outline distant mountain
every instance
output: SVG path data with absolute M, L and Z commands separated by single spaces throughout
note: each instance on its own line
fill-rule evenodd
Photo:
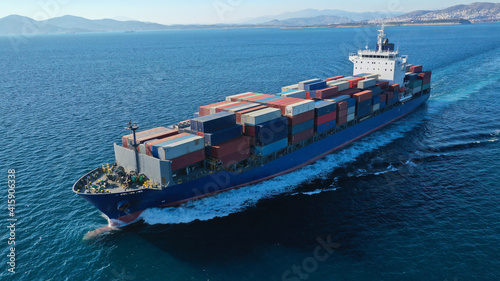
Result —
M 361 13 L 351 12 L 340 10 L 325 10 L 307 9 L 301 11 L 285 13 L 277 15 L 260 17 L 251 19 L 247 19 L 240 22 L 240 23 L 245 24 L 259 24 L 268 23 L 276 20 L 281 22 L 287 20 L 291 19 L 306 18 L 317 18 L 321 16 L 333 16 L 341 18 L 345 18 L 349 19 L 353 21 L 360 21 L 371 20 L 379 18 L 393 17 L 401 15 L 402 13 L 371 12 L 367 12 Z
M 464 19 L 473 22 L 496 21 L 500 21 L 500 3 L 475 2 L 469 5 L 457 5 L 445 9 L 434 11 L 417 11 L 413 12 L 389 19 L 386 21 L 399 21 L 403 22 L 418 21 L 423 21 L 455 19 Z M 380 22 L 384 20 L 379 19 L 375 22 Z
M 304 26 L 325 25 L 338 24 L 345 23 L 349 23 L 354 22 L 352 19 L 343 17 L 333 16 L 317 16 L 319 17 L 303 18 L 295 18 L 283 20 L 273 20 L 262 24 L 262 25 L 273 26 Z

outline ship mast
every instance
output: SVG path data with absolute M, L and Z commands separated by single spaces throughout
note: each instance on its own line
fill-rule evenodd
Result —
M 383 45 L 383 41 L 386 36 L 385 32 L 385 27 L 382 25 L 381 29 L 379 30 L 378 39 L 378 52 L 381 53 L 383 49 L 382 47 Z
M 139 173 L 140 168 L 139 165 L 139 155 L 137 149 L 138 145 L 139 146 L 136 141 L 136 130 L 139 129 L 139 125 L 136 123 L 132 123 L 132 121 L 130 120 L 125 128 L 132 131 L 133 135 L 133 145 L 135 154 L 136 166 L 136 173 Z

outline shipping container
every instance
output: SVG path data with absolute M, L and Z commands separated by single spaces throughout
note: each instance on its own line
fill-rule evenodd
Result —
M 332 86 L 334 87 L 331 87 L 319 90 L 316 90 L 314 94 L 314 97 L 318 99 L 326 99 L 334 96 L 338 94 L 338 87 L 336 86 Z
M 308 84 L 305 84 L 304 86 L 304 90 L 307 92 L 323 89 L 328 87 L 326 81 L 319 81 Z
M 357 103 L 357 104 L 356 108 L 360 108 L 371 107 L 372 105 L 372 101 L 373 100 L 369 99 L 367 100 L 366 100 L 362 102 Z
M 415 81 L 410 81 L 409 84 L 409 88 L 412 89 L 420 87 L 423 85 L 423 81 L 421 80 L 413 80 Z
M 347 109 L 337 110 L 336 113 L 336 119 L 339 119 L 348 115 L 348 109 L 346 108 Z
M 240 111 L 236 111 L 235 113 L 236 117 L 236 123 L 241 124 L 241 119 L 242 115 L 256 111 L 268 108 L 268 107 L 264 105 L 261 105 L 247 109 L 245 109 Z
M 157 130 L 147 135 L 142 135 L 138 137 L 136 136 L 136 143 L 141 144 L 151 140 L 158 139 L 166 138 L 167 137 L 176 135 L 179 133 L 178 129 L 174 129 L 166 128 L 165 129 Z M 133 147 L 133 137 L 130 139 L 128 139 L 128 147 L 131 148 Z
M 207 105 L 201 106 L 199 108 L 199 115 L 202 116 L 206 116 L 211 114 L 210 109 L 213 107 L 221 105 L 229 104 L 232 101 L 221 101 L 223 102 L 219 102 Z
M 274 96 L 270 97 L 254 101 L 257 103 L 264 104 L 266 104 L 268 102 L 270 102 L 280 100 L 286 98 L 286 97 L 277 96 Z
M 378 95 L 382 93 L 382 89 L 379 87 L 373 87 L 369 89 L 372 91 L 373 95 Z
M 244 104 L 231 107 L 227 108 L 224 108 L 224 112 L 225 111 L 233 113 L 247 109 L 248 109 L 259 106 L 261 105 L 257 103 L 244 103 Z
M 336 112 L 337 110 L 337 116 L 339 116 L 339 111 L 345 110 L 346 112 L 348 108 L 348 102 L 346 101 L 340 101 L 342 102 L 337 102 L 337 107 Z M 340 116 L 342 116 L 341 114 Z
M 320 116 L 316 117 L 315 121 L 315 125 L 320 125 L 329 122 L 333 120 L 336 120 L 336 111 Z
M 326 100 L 329 101 L 336 103 L 342 101 L 347 100 L 351 98 L 350 95 L 342 95 L 334 98 L 328 99 Z
M 380 97 L 380 102 L 385 102 L 387 99 L 387 94 L 381 94 Z
M 168 128 L 162 127 L 159 127 L 155 128 L 143 131 L 136 132 L 136 138 L 147 136 L 154 134 L 158 133 L 157 132 L 166 130 Z M 129 134 L 122 137 L 122 146 L 126 148 L 129 148 L 129 144 L 132 144 L 133 142 L 133 134 Z
M 267 98 L 274 97 L 273 95 L 262 94 L 258 94 L 258 95 L 242 98 L 242 101 L 250 102 L 254 102 L 261 99 Z
M 422 90 L 425 90 L 430 89 L 430 84 L 424 84 L 422 88 Z
M 265 146 L 285 138 L 287 138 L 288 132 L 288 119 L 285 117 L 280 117 L 280 118 L 261 124 L 255 126 L 255 145 L 260 146 Z
M 369 115 L 372 111 L 372 107 L 371 105 L 367 107 L 357 108 L 356 112 L 356 116 L 359 118 Z
M 158 150 L 161 146 L 181 140 L 187 139 L 190 138 L 195 135 L 187 133 L 182 133 L 180 134 L 161 139 L 149 141 L 145 143 L 146 150 L 146 154 L 157 158 L 159 157 Z
M 355 113 L 350 113 L 352 114 L 348 114 L 347 117 L 347 122 L 353 121 L 354 120 L 356 116 L 355 117 Z
M 207 133 L 216 131 L 232 126 L 236 124 L 236 118 L 234 113 L 226 112 L 221 112 L 210 115 L 198 118 L 192 119 L 191 124 L 195 123 L 196 125 L 191 127 L 193 128 L 196 127 L 197 132 Z
M 379 74 L 369 74 L 362 76 L 366 79 L 374 79 L 378 80 L 379 78 Z
M 347 123 L 347 115 L 344 116 L 336 119 L 337 125 L 343 125 Z
M 163 160 L 169 160 L 200 150 L 204 149 L 204 141 L 202 137 L 198 136 L 193 136 L 190 138 L 171 143 L 163 146 L 158 149 L 159 158 Z
M 366 100 L 370 100 L 372 97 L 373 96 L 372 91 L 367 90 L 359 93 L 354 94 L 352 97 L 356 99 L 357 103 L 358 103 L 362 102 Z
M 313 79 L 302 81 L 298 83 L 298 89 L 303 90 L 305 90 L 308 91 L 305 89 L 306 85 L 321 81 L 321 79 L 316 78 L 314 79 Z
M 294 135 L 309 129 L 314 128 L 314 120 L 312 119 L 305 122 L 298 124 L 294 126 L 289 126 L 288 134 L 290 135 Z
M 380 96 L 375 96 L 372 98 L 372 102 L 373 106 L 375 104 L 379 104 L 381 100 Z
M 247 96 L 252 94 L 256 94 L 251 92 L 247 92 L 245 93 L 244 93 L 233 95 L 226 97 L 226 101 L 237 101 L 235 100 L 239 97 Z
M 333 120 L 322 124 L 320 124 L 315 127 L 315 131 L 319 134 L 320 134 L 331 129 L 335 128 L 336 124 L 336 120 Z
M 414 88 L 412 91 L 413 94 L 416 94 L 421 92 L 422 90 L 422 86 L 421 86 Z
M 205 150 L 203 149 L 175 158 L 176 159 L 170 159 L 171 163 L 171 167 L 172 171 L 183 169 L 189 166 L 205 160 Z
M 284 92 L 292 90 L 297 90 L 299 89 L 299 85 L 297 84 L 293 84 L 295 85 L 291 85 L 282 87 L 282 92 Z
M 358 78 L 354 78 L 349 80 L 348 79 L 350 88 L 357 88 L 359 81 L 365 80 L 365 78 L 363 77 L 356 77 Z
M 349 95 L 347 96 L 351 97 L 355 94 L 361 92 L 361 90 L 357 89 L 349 89 L 339 92 L 339 95 Z
M 386 102 L 384 101 L 380 103 L 380 109 L 382 109 L 386 106 Z
M 356 109 L 355 105 L 354 107 L 348 107 L 347 113 L 348 115 L 351 114 L 355 113 Z
M 380 109 L 380 103 L 376 103 L 378 104 L 374 104 L 372 110 L 372 111 L 376 111 Z
M 349 82 L 347 81 L 341 81 L 335 80 L 337 81 L 331 81 L 327 82 L 327 86 L 330 87 L 338 86 L 337 87 L 339 92 L 342 91 L 349 89 Z
M 268 145 L 264 146 L 255 146 L 254 151 L 255 154 L 259 156 L 265 156 L 276 152 L 287 147 L 288 143 L 288 140 L 289 139 L 285 138 L 283 139 Z
M 292 117 L 286 116 L 286 117 L 288 120 L 289 125 L 294 126 L 301 123 L 311 120 L 313 120 L 315 115 L 315 112 L 311 110 L 311 111 L 306 112 Z
M 244 102 L 233 102 L 230 104 L 224 105 L 215 107 L 210 109 L 211 110 L 211 114 L 214 114 L 219 112 L 226 111 L 225 109 L 246 104 L 248 103 Z M 216 110 L 215 111 L 215 112 L 212 111 Z
M 205 143 L 207 146 L 211 146 L 220 144 L 227 141 L 234 139 L 242 135 L 242 126 L 238 124 L 233 126 L 221 130 L 209 133 L 205 133 L 204 136 Z
M 307 92 L 302 90 L 296 90 L 294 91 L 290 91 L 286 93 L 281 95 L 283 97 L 290 97 L 295 98 L 306 99 L 307 97 Z
M 391 84 L 388 88 L 388 91 L 393 92 L 398 92 L 400 88 L 400 85 L 398 84 L 394 84 L 392 86 Z
M 362 89 L 366 89 L 370 87 L 374 87 L 376 85 L 377 81 L 377 80 L 372 78 L 370 79 L 366 79 L 358 82 L 357 88 Z
M 234 154 L 227 155 L 219 159 L 223 167 L 225 168 L 238 163 L 251 157 L 251 152 L 250 148 L 244 150 L 233 153 Z
M 350 77 L 345 77 L 338 80 L 345 81 L 349 81 L 349 80 L 357 78 L 358 77 L 352 76 L 348 76 Z
M 219 159 L 223 157 L 228 155 L 233 154 L 239 151 L 245 151 L 250 148 L 250 142 L 251 138 L 247 136 L 241 136 L 239 137 L 220 144 L 209 147 L 211 151 L 211 156 L 214 158 Z
M 314 128 L 312 128 L 307 130 L 306 130 L 294 135 L 290 135 L 288 139 L 289 143 L 293 144 L 292 145 L 300 142 L 314 136 Z
M 326 114 L 331 113 L 336 111 L 337 105 L 334 103 L 330 101 L 316 101 L 315 104 L 315 116 L 321 116 Z
M 384 80 L 380 80 L 377 84 L 376 82 L 376 86 L 379 87 L 384 90 L 385 89 L 387 89 L 389 87 L 390 81 Z
M 353 107 L 355 107 L 357 103 L 355 98 L 348 98 L 350 99 L 346 99 L 346 100 L 348 104 L 348 108 Z
M 416 65 L 411 67 L 410 66 L 409 71 L 413 73 L 417 73 L 422 72 L 423 66 L 421 65 Z
M 281 110 L 274 108 L 265 108 L 267 109 L 263 109 L 256 111 L 252 112 L 242 115 L 241 122 L 243 124 L 255 125 L 270 121 L 271 120 L 281 117 Z
M 331 81 L 335 81 L 345 77 L 343 76 L 335 76 L 333 77 L 327 78 L 324 80 L 328 82 Z
M 288 105 L 285 108 L 285 114 L 283 115 L 289 116 L 293 116 L 298 115 L 304 113 L 308 111 L 314 110 L 314 101 L 310 100 L 306 100 L 294 104 Z

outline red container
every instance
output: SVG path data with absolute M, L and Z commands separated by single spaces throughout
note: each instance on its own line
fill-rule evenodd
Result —
M 343 109 L 341 110 L 337 110 L 336 113 L 336 118 L 337 120 L 348 115 L 348 109 Z
M 239 99 L 253 95 L 259 94 L 257 93 L 249 93 L 247 94 L 241 95 L 236 97 L 232 97 L 231 100 L 233 102 L 237 102 L 237 99 Z
M 274 95 L 261 94 L 261 95 L 253 97 L 245 98 L 241 99 L 244 101 L 248 102 L 252 102 L 263 99 L 268 98 L 274 97 Z
M 202 132 L 197 132 L 196 134 L 199 136 L 204 137 L 204 133 Z
M 313 119 L 314 119 L 314 110 L 313 110 L 291 117 L 287 117 L 289 126 L 294 126 L 310 120 Z
M 389 86 L 389 81 L 385 80 L 383 81 L 379 81 L 376 85 L 376 86 L 381 88 L 382 89 L 387 89 Z
M 398 92 L 400 88 L 400 85 L 398 84 L 392 84 L 394 85 L 390 85 L 388 88 L 388 91 L 394 92 Z
M 357 77 L 359 78 L 355 78 L 347 81 L 349 81 L 349 84 L 350 88 L 356 88 L 358 86 L 358 82 L 366 79 L 363 77 Z
M 340 101 L 342 102 L 338 102 L 337 105 L 337 112 L 343 110 L 347 110 L 348 106 L 348 102 L 346 101 Z
M 287 98 L 283 99 L 267 103 L 267 105 L 271 107 L 280 109 L 282 115 L 285 115 L 286 107 L 288 105 L 289 105 L 304 101 L 304 99 L 294 98 Z
M 387 98 L 387 100 L 389 100 L 393 99 L 394 95 L 394 93 L 392 92 L 386 92 Z
M 343 95 L 348 95 L 352 97 L 355 94 L 360 92 L 360 90 L 356 89 L 348 89 L 343 91 L 342 91 L 338 93 L 338 96 Z
M 344 78 L 344 76 L 335 76 L 333 77 L 327 78 L 324 80 L 328 82 L 329 81 L 339 80 L 338 79 Z
M 313 136 L 314 136 L 314 128 L 311 128 L 299 133 L 292 135 L 289 136 L 289 143 L 294 144 L 295 144 Z
M 178 133 L 178 129 L 173 129 L 155 134 L 150 135 L 143 137 L 137 137 L 136 135 L 136 140 L 138 144 L 141 144 L 152 140 L 165 138 L 179 134 Z M 133 137 L 132 140 L 128 143 L 131 144 L 133 143 Z
M 222 105 L 225 105 L 231 102 L 227 101 L 223 101 L 221 102 L 220 102 L 212 104 L 201 106 L 199 108 L 199 113 L 200 117 L 210 115 L 210 108 Z
M 216 146 L 212 146 L 211 149 L 211 154 L 213 158 L 219 159 L 228 155 L 233 154 L 239 151 L 245 151 L 250 148 L 251 140 L 251 138 L 246 136 L 242 136 L 232 140 L 222 143 Z
M 315 98 L 320 99 L 327 99 L 332 97 L 337 94 L 338 94 L 338 87 L 336 86 L 332 87 L 331 87 L 319 90 L 316 90 L 315 94 Z
M 255 128 L 254 126 L 245 124 L 244 126 L 243 124 L 243 132 L 245 135 L 255 137 Z
M 179 157 L 171 160 L 172 161 L 171 165 L 172 171 L 185 168 L 186 167 L 202 161 L 205 160 L 205 151 L 206 150 L 202 149 Z
M 337 118 L 337 125 L 342 125 L 346 123 L 347 123 L 347 116 L 343 116 L 345 117 Z
M 402 93 L 406 91 L 405 87 L 402 87 L 399 91 L 399 93 Z
M 358 103 L 371 99 L 373 95 L 372 93 L 373 92 L 368 90 L 366 91 L 360 92 L 353 95 L 352 97 L 355 98 Z
M 416 73 L 422 72 L 423 66 L 421 65 L 417 65 L 413 66 L 409 68 L 409 72 Z
M 329 122 L 336 119 L 336 111 L 335 111 L 316 118 L 315 123 L 316 126 L 319 125 Z M 347 110 L 346 111 L 347 113 Z
M 236 112 L 235 111 L 236 119 L 236 123 L 241 123 L 241 117 L 243 114 L 267 108 L 266 106 L 262 105 L 263 106 L 259 106 L 244 110 Z
M 227 167 L 237 163 L 246 159 L 250 158 L 251 154 L 250 152 L 250 148 L 247 148 L 249 149 L 238 151 L 236 152 L 223 157 L 219 159 L 222 163 L 223 168 L 224 167 Z
M 179 134 L 161 139 L 156 140 L 148 142 L 145 144 L 146 148 L 146 154 L 150 156 L 152 156 L 152 146 L 160 143 L 175 139 L 181 137 L 189 135 L 188 133 L 183 133 Z
M 146 136 L 154 134 L 157 131 L 164 130 L 167 128 L 163 127 L 159 127 L 139 132 L 136 132 L 136 138 L 138 138 L 142 136 Z M 127 134 L 129 135 L 122 136 L 122 146 L 126 148 L 130 147 L 129 146 L 128 144 L 133 142 L 133 134 Z
M 240 105 L 246 104 L 246 102 L 239 102 L 237 103 L 229 104 L 215 107 L 216 111 L 216 113 L 218 113 L 223 111 L 223 109 L 232 107 Z
M 379 95 L 380 97 L 380 102 L 385 102 L 387 99 L 387 95 L 385 94 L 381 94 Z

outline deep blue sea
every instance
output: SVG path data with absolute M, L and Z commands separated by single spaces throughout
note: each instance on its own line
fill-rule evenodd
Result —
M 0 255 L 1 280 L 308 280 L 500 280 L 500 23 L 452 26 L 388 27 L 386 33 L 411 62 L 433 71 L 432 94 L 427 104 L 408 116 L 301 170 L 252 186 L 224 193 L 176 208 L 145 210 L 140 222 L 117 231 L 84 240 L 85 233 L 107 225 L 107 220 L 91 205 L 70 191 L 73 183 L 83 174 L 99 165 L 114 161 L 112 144 L 128 133 L 123 127 L 131 118 L 145 129 L 189 119 L 199 106 L 219 101 L 229 95 L 249 91 L 276 94 L 282 86 L 313 78 L 353 74 L 348 54 L 376 40 L 377 28 L 313 29 L 245 29 L 43 35 L 29 37 L 14 48 L 12 38 L 0 36 L 0 138 L 3 144 L 0 153 Z M 16 274 L 8 273 L 7 169 L 16 169 Z

